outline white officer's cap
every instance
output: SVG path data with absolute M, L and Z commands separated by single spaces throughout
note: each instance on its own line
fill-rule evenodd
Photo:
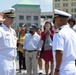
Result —
M 67 18 L 71 17 L 71 14 L 70 14 L 66 12 L 55 9 L 54 10 L 54 18 L 58 17 L 62 17 Z
M 14 8 L 10 8 L 8 9 L 3 11 L 4 15 L 8 16 L 9 17 L 15 17 L 15 9 Z

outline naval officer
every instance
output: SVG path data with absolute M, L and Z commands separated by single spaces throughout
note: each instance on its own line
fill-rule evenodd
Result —
M 55 36 L 54 34 L 53 43 L 53 50 L 55 53 L 56 64 L 55 69 L 54 75 L 76 75 L 75 58 L 76 60 L 76 33 L 72 30 L 67 22 L 68 22 L 68 18 L 72 16 L 71 15 L 63 11 L 62 11 L 55 9 L 54 11 L 54 15 L 55 23 L 57 30 Z
M 0 28 L 0 75 L 16 75 L 16 68 L 15 64 L 16 50 L 16 44 L 17 40 L 15 31 L 13 31 L 15 30 L 10 27 L 13 25 L 13 24 L 15 16 L 14 11 L 15 13 L 15 9 L 13 8 L 8 9 L 3 11 L 4 14 L 3 19 L 5 19 L 2 24 Z

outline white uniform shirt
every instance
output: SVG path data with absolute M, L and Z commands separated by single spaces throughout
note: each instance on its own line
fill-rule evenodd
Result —
M 0 55 L 4 55 L 7 56 L 12 57 L 16 56 L 16 48 L 17 40 L 15 31 L 11 28 L 11 33 L 9 30 L 3 23 L 1 28 L 0 26 Z
M 73 29 L 76 33 L 76 25 L 75 26 L 74 24 Z
M 27 34 L 27 35 L 24 42 L 23 49 L 30 50 L 41 50 L 41 40 L 39 35 L 35 32 L 36 33 L 32 36 L 31 34 Z
M 56 51 L 54 50 L 59 50 L 63 51 L 63 56 L 62 63 L 60 69 L 60 70 L 64 71 L 64 70 L 68 72 L 66 73 L 72 74 L 70 73 L 76 72 L 75 62 L 76 56 L 76 33 L 68 26 L 70 25 L 67 25 L 60 27 L 62 29 L 58 32 L 60 33 L 56 33 L 53 38 L 53 50 Z

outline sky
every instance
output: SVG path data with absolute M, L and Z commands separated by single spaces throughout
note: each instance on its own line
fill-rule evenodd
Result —
M 33 2 L 39 3 L 40 4 L 41 12 L 51 12 L 52 10 L 52 0 L 30 0 Z M 11 7 L 16 4 L 22 1 L 23 0 L 0 0 L 0 12 Z

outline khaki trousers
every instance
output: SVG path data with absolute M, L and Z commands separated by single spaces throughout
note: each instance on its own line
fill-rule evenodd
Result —
M 26 51 L 25 58 L 26 56 L 26 63 L 27 75 L 31 75 L 32 73 L 33 70 L 33 75 L 37 75 L 37 67 L 38 61 L 36 57 L 37 53 L 37 51 L 30 52 Z

